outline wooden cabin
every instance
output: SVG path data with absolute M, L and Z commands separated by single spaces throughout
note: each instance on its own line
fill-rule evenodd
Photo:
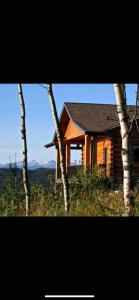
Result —
M 65 102 L 60 118 L 60 124 L 63 137 L 65 153 L 66 169 L 67 174 L 69 174 L 71 159 L 71 150 L 81 150 L 81 160 L 85 173 L 88 169 L 93 172 L 93 168 L 96 164 L 100 168 L 105 176 L 110 176 L 116 180 L 121 180 L 123 171 L 122 169 L 121 146 L 121 140 L 119 123 L 116 106 L 117 105 L 105 104 L 77 103 Z M 139 178 L 139 135 L 135 121 L 130 136 L 130 153 L 132 168 L 132 176 Z M 56 134 L 54 134 L 53 142 L 44 146 L 47 148 L 54 146 L 56 147 L 56 180 L 60 178 L 60 165 L 59 152 Z M 135 106 L 129 105 L 127 108 L 130 121 L 135 113 Z M 138 123 L 139 115 L 139 109 L 138 107 L 137 121 Z

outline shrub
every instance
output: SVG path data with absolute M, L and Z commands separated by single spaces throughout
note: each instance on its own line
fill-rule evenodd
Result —
M 89 172 L 88 171 L 86 175 L 82 167 L 81 166 L 76 168 L 76 175 L 72 175 L 70 179 L 71 183 L 70 184 L 70 193 L 71 197 L 74 197 L 78 195 L 79 193 L 83 195 L 84 193 L 86 197 L 91 197 L 95 195 L 96 195 L 98 189 L 99 190 L 103 190 L 101 189 L 108 190 L 113 188 L 113 186 L 111 178 L 101 175 L 98 171 L 98 167 L 96 166 L 93 173 Z

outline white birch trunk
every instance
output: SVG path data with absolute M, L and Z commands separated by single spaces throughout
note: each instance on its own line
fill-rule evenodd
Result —
M 53 116 L 54 123 L 57 137 L 59 150 L 60 159 L 61 177 L 63 186 L 64 202 L 64 207 L 66 212 L 70 211 L 69 210 L 69 193 L 68 178 L 66 172 L 65 161 L 64 148 L 63 141 L 61 133 L 60 125 L 57 112 L 56 107 L 55 101 L 52 88 L 52 84 L 48 84 L 48 93 L 50 101 L 52 114 Z
M 117 112 L 118 114 L 121 131 L 122 145 L 122 153 L 123 173 L 123 188 L 124 198 L 125 212 L 125 216 L 127 216 L 131 215 L 131 185 L 130 166 L 129 147 L 129 133 L 128 124 L 127 113 L 126 102 L 125 89 L 125 85 L 123 84 L 114 84 L 114 88 L 116 97 L 117 107 Z
M 29 216 L 30 212 L 30 194 L 28 178 L 28 174 L 27 157 L 27 147 L 26 130 L 26 117 L 25 106 L 24 99 L 23 95 L 22 86 L 21 84 L 18 84 L 18 92 L 20 101 L 21 109 L 21 132 L 22 136 L 23 150 L 23 182 L 25 194 L 26 208 L 26 216 Z

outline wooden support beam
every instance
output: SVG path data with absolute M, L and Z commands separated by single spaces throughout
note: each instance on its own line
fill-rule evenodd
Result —
M 83 138 L 81 139 L 72 139 L 65 142 L 66 144 L 67 142 L 74 145 L 79 145 L 84 144 L 84 139 Z
M 82 146 L 78 147 L 80 146 L 76 147 L 70 147 L 71 150 L 82 150 Z
M 91 167 L 93 171 L 93 167 L 97 164 L 97 139 L 95 136 L 92 141 L 92 149 L 91 154 L 92 152 L 91 157 L 92 155 L 91 159 L 91 163 L 92 167 Z
M 82 147 L 78 148 L 76 147 L 72 147 L 69 149 L 74 150 L 82 150 Z
M 84 165 L 84 150 L 85 146 L 83 144 L 82 146 L 81 159 L 82 165 Z
M 90 164 L 91 166 L 91 137 L 87 135 L 85 135 L 85 143 L 83 147 L 83 160 L 84 170 L 86 173 L 87 169 L 87 168 Z

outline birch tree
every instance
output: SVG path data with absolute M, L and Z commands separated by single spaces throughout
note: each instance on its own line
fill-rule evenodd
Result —
M 64 202 L 65 211 L 68 212 L 69 210 L 69 193 L 68 178 L 66 173 L 65 160 L 64 149 L 63 144 L 63 140 L 61 132 L 60 124 L 57 112 L 55 101 L 52 88 L 52 84 L 48 84 L 47 88 L 50 101 L 51 107 L 51 109 L 53 117 L 56 133 L 57 138 L 58 142 L 59 151 L 60 159 L 61 177 L 63 186 Z
M 23 150 L 23 182 L 25 195 L 26 211 L 26 216 L 29 216 L 30 212 L 30 193 L 28 177 L 28 168 L 27 151 L 27 146 L 26 129 L 26 117 L 25 104 L 23 94 L 22 85 L 20 84 L 18 84 L 18 92 L 20 101 L 21 109 L 21 132 L 22 136 Z
M 131 176 L 130 171 L 131 167 L 130 166 L 129 147 L 129 136 L 128 119 L 126 103 L 126 89 L 125 84 L 114 84 L 114 87 L 117 105 L 117 111 L 120 125 L 122 142 L 122 152 L 123 174 L 123 188 L 124 200 L 125 212 L 125 216 L 128 216 L 132 214 L 132 210 L 131 199 L 132 199 L 131 194 Z

